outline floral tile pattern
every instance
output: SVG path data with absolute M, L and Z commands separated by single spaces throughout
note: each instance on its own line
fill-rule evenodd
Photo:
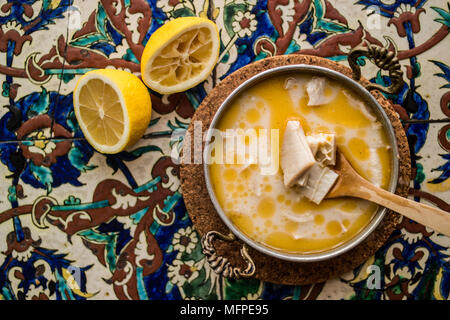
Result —
M 400 94 L 386 97 L 393 101 L 407 133 L 412 154 L 413 178 L 410 191 L 412 197 L 450 211 L 450 136 L 449 102 L 450 68 L 448 37 L 450 22 L 450 4 L 440 1 L 414 0 L 381 1 L 375 0 L 225 0 L 161 1 L 148 0 L 92 1 L 70 0 L 22 1 L 0 0 L 0 142 L 0 175 L 3 182 L 0 188 L 0 299 L 444 299 L 449 299 L 450 277 L 450 239 L 407 219 L 380 250 L 362 266 L 338 278 L 310 286 L 281 286 L 250 279 L 234 281 L 217 276 L 209 267 L 201 251 L 201 245 L 184 206 L 178 168 L 170 156 L 179 152 L 183 139 L 173 139 L 173 133 L 184 133 L 196 109 L 211 88 L 232 72 L 249 63 L 269 56 L 294 53 L 313 54 L 344 63 L 351 48 L 366 42 L 388 47 L 396 52 L 404 72 L 405 85 Z M 210 78 L 188 92 L 166 96 L 152 93 L 153 113 L 151 123 L 143 139 L 131 149 L 116 155 L 100 155 L 86 142 L 74 116 L 71 93 L 78 78 L 87 71 L 97 68 L 119 68 L 138 74 L 142 51 L 151 34 L 169 19 L 191 15 L 208 17 L 218 24 L 221 37 L 220 61 Z M 363 58 L 363 75 L 373 82 L 388 86 L 391 80 Z M 377 265 L 383 273 L 379 290 L 368 289 L 369 269 Z

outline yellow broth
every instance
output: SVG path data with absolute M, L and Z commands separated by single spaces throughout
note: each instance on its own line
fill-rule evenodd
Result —
M 273 174 L 263 174 L 259 164 L 211 163 L 210 168 L 211 181 L 218 201 L 225 213 L 237 227 L 250 238 L 262 244 L 284 252 L 309 253 L 324 251 L 343 244 L 357 234 L 368 224 L 378 207 L 368 202 L 352 198 L 324 200 L 319 206 L 300 196 L 297 192 L 284 186 L 281 167 Z M 317 133 L 332 133 L 336 135 L 338 148 L 342 151 L 359 173 L 371 182 L 384 188 L 388 188 L 391 157 L 387 137 L 381 125 L 369 108 L 349 90 L 334 81 L 327 79 L 325 88 L 322 93 L 328 102 L 317 106 L 308 106 L 309 97 L 304 85 L 312 78 L 304 75 L 284 75 L 262 81 L 239 95 L 222 116 L 216 128 L 224 132 L 228 129 L 279 129 L 279 146 L 281 146 L 286 123 L 290 120 L 300 121 L 306 135 Z M 279 157 L 279 152 L 274 155 L 273 150 L 269 150 L 274 157 Z

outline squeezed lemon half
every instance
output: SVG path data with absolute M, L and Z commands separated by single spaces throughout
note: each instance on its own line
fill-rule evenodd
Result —
M 99 152 L 110 154 L 117 153 L 136 143 L 141 138 L 149 124 L 151 115 L 151 102 L 148 90 L 138 77 L 126 71 L 107 69 L 101 69 L 88 72 L 79 79 L 74 91 L 73 98 L 75 114 L 81 129 L 89 143 Z
M 162 94 L 170 94 L 187 90 L 195 86 L 206 79 L 212 71 L 218 59 L 220 46 L 219 34 L 217 26 L 211 21 L 205 18 L 193 17 L 181 17 L 168 22 L 153 33 L 144 50 L 141 61 L 141 72 L 144 83 L 153 90 Z

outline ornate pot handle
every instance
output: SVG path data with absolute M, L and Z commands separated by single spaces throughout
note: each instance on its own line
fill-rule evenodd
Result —
M 404 83 L 403 78 L 403 73 L 401 70 L 401 66 L 394 52 L 386 50 L 386 48 L 370 44 L 366 47 L 361 46 L 353 48 L 348 57 L 348 61 L 353 73 L 353 80 L 359 81 L 361 77 L 361 72 L 360 67 L 357 63 L 357 59 L 362 56 L 366 56 L 368 58 L 378 67 L 383 70 L 387 70 L 392 83 L 389 87 L 384 87 L 378 84 L 370 84 L 365 88 L 370 91 L 375 89 L 390 94 L 395 94 L 399 92 L 403 86 Z
M 227 236 L 224 235 L 216 231 L 210 231 L 204 235 L 201 240 L 203 251 L 211 268 L 218 274 L 228 278 L 236 279 L 243 278 L 247 278 L 253 276 L 255 272 L 255 265 L 253 261 L 249 255 L 245 244 L 244 243 L 240 251 L 243 260 L 248 264 L 244 271 L 240 268 L 232 266 L 228 259 L 222 256 L 218 255 L 213 243 L 216 238 L 228 242 L 232 242 L 236 240 L 236 237 L 231 233 Z

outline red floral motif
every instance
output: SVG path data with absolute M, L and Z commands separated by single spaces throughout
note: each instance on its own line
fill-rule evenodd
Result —
M 24 35 L 22 30 L 13 22 L 8 22 L 0 27 L 0 52 L 7 52 L 8 48 L 8 45 L 10 42 L 15 43 L 14 50 L 14 55 L 18 55 L 21 53 L 23 46 L 26 42 L 30 42 L 31 44 L 32 38 L 30 35 Z
M 104 281 L 113 285 L 116 296 L 120 299 L 139 299 L 137 285 L 136 266 L 142 267 L 142 275 L 146 276 L 154 272 L 161 266 L 163 255 L 158 243 L 150 231 L 150 227 L 156 219 L 162 224 L 168 225 L 174 222 L 175 216 L 174 212 L 163 212 L 159 209 L 164 207 L 164 200 L 175 193 L 171 190 L 175 179 L 179 179 L 178 167 L 173 163 L 170 157 L 163 156 L 154 165 L 152 171 L 152 177 L 161 177 L 161 181 L 156 184 L 156 191 L 151 192 L 147 190 L 138 193 L 120 181 L 109 179 L 103 181 L 98 184 L 93 194 L 92 203 L 99 203 L 107 201 L 109 205 L 105 207 L 86 209 L 81 211 L 77 209 L 69 210 L 56 210 L 48 209 L 55 205 L 51 198 L 44 197 L 33 205 L 32 218 L 36 225 L 44 228 L 47 222 L 59 228 L 70 237 L 80 231 L 90 229 L 112 220 L 113 218 L 129 216 L 143 209 L 148 208 L 148 212 L 136 226 L 133 238 L 118 258 L 117 267 L 111 278 Z M 105 255 L 105 246 L 84 241 L 85 245 L 98 257 L 100 263 L 106 266 Z
M 18 143 L 21 149 L 24 157 L 32 160 L 34 165 L 49 167 L 56 162 L 58 157 L 62 156 L 68 153 L 72 144 L 70 140 L 62 140 L 55 142 L 51 142 L 47 138 L 51 137 L 42 137 L 38 136 L 37 138 L 43 138 L 34 141 L 34 146 L 31 146 L 23 142 Z M 60 138 L 64 138 L 68 139 L 72 137 L 69 131 L 57 123 L 52 123 L 52 119 L 46 114 L 34 117 L 22 124 L 22 125 L 17 131 L 17 139 L 21 140 L 25 138 L 29 135 L 35 132 L 38 132 L 43 129 L 52 129 L 55 136 Z
M 152 95 L 151 97 L 153 110 L 160 114 L 166 114 L 170 113 L 174 111 L 184 119 L 190 118 L 194 115 L 195 110 L 190 102 L 187 97 L 185 93 L 177 93 L 171 95 L 160 98 L 156 96 Z
M 180 267 L 179 271 L 179 275 L 183 276 L 184 278 L 189 279 L 192 275 L 193 274 L 192 267 L 186 264 L 182 264 Z
M 172 7 L 174 7 L 183 1 L 177 0 L 169 0 L 168 4 Z
M 395 275 L 392 280 L 388 283 L 386 283 L 386 289 L 385 293 L 387 296 L 389 300 L 401 300 L 405 298 L 412 298 L 411 294 L 408 292 L 409 280 L 410 279 L 402 279 L 399 275 Z
M 14 252 L 19 253 L 19 254 L 25 252 L 31 248 L 39 247 L 41 243 L 41 240 L 33 240 L 32 238 L 30 228 L 23 228 L 24 238 L 22 241 L 19 241 L 16 236 L 15 232 L 11 232 L 7 235 L 6 239 L 7 245 L 7 250 L 2 254 L 8 256 Z
M 239 22 L 239 23 L 242 29 L 243 28 L 249 28 L 250 24 L 250 19 L 249 19 L 245 17 Z
M 448 92 L 447 92 L 442 96 L 440 101 L 441 111 L 448 117 L 450 117 L 450 91 Z
M 289 27 L 286 33 L 283 32 L 282 25 L 282 14 L 280 9 L 277 9 L 277 6 L 282 5 L 286 5 L 290 2 L 287 0 L 268 0 L 267 7 L 269 16 L 276 30 L 280 36 L 276 41 L 277 50 L 277 54 L 283 54 L 288 48 L 298 23 L 300 23 L 306 16 L 308 12 L 311 5 L 312 0 L 304 0 L 301 2 L 299 1 L 295 2 L 294 9 L 295 13 L 293 17 L 293 21 L 289 25 Z
M 143 42 L 151 23 L 152 13 L 149 3 L 145 0 L 131 0 L 129 8 L 125 6 L 125 1 L 121 0 L 122 8 L 121 12 L 116 12 L 116 9 L 114 5 L 114 1 L 102 0 L 101 2 L 112 24 L 125 36 L 127 43 L 137 59 L 140 60 L 144 49 Z M 132 30 L 130 30 L 126 22 L 126 14 L 135 14 L 137 13 L 144 15 L 138 22 L 137 30 L 139 34 L 138 42 L 134 43 L 133 38 Z
M 448 138 L 449 134 L 448 133 L 450 130 L 450 124 L 448 124 L 441 128 L 438 133 L 438 140 L 442 148 L 450 152 L 450 142 Z
M 52 69 L 62 69 L 64 65 L 64 69 L 103 68 L 110 66 L 117 68 L 130 70 L 132 72 L 140 72 L 140 68 L 139 64 L 121 59 L 110 59 L 103 55 L 92 50 L 71 46 L 62 34 L 58 39 L 57 45 L 51 48 L 48 54 L 43 55 L 38 61 L 36 58 L 37 54 L 33 54 L 28 57 L 25 64 L 25 70 L 13 68 L 7 69 L 4 73 L 22 77 L 28 77 L 33 81 L 37 83 L 45 83 L 52 75 L 45 74 L 45 70 Z M 111 22 L 118 31 L 125 36 L 125 40 L 136 58 L 140 60 L 144 47 L 143 42 L 151 22 L 152 13 L 148 3 L 144 0 L 137 0 L 131 1 L 130 6 L 126 7 L 124 1 L 122 0 L 121 12 L 116 12 L 115 1 L 102 1 L 102 4 Z M 87 22 L 82 29 L 73 34 L 72 41 L 91 33 L 96 32 L 96 10 L 90 16 Z M 144 16 L 138 20 L 137 31 L 140 35 L 135 43 L 133 40 L 133 34 L 126 22 L 127 15 L 132 15 L 138 13 Z M 21 41 L 29 39 L 21 37 Z M 0 50 L 1 48 L 1 36 L 0 38 Z M 0 67 L 0 72 L 4 71 Z M 64 58 L 67 62 L 64 64 Z
M 416 33 L 420 32 L 420 26 L 419 17 L 422 12 L 425 12 L 425 9 L 422 8 L 418 9 L 413 13 L 411 12 L 403 12 L 398 16 L 400 17 L 394 17 L 390 19 L 387 25 L 389 26 L 393 23 L 397 29 L 397 31 L 398 35 L 402 37 L 406 37 L 406 34 L 405 25 L 408 21 L 411 25 L 412 30 L 415 34 Z
M 335 20 L 347 26 L 348 26 L 348 22 L 346 18 L 327 0 L 325 0 L 326 8 L 324 18 L 329 18 L 327 19 Z
M 302 54 L 314 55 L 324 57 L 336 56 L 341 55 L 346 55 L 347 53 L 342 51 L 341 47 L 349 46 L 353 48 L 365 42 L 377 45 L 382 47 L 382 43 L 378 40 L 370 35 L 368 31 L 364 29 L 361 24 L 357 29 L 351 32 L 347 33 L 338 34 L 322 42 L 317 48 L 311 49 L 306 49 L 296 52 Z
M 412 263 L 420 265 L 422 269 L 426 262 L 428 255 L 424 249 L 416 249 L 413 256 L 408 259 L 403 254 L 402 247 L 395 246 L 392 250 L 392 255 L 395 260 L 403 263 L 403 268 L 394 269 L 392 264 L 384 266 L 391 272 L 387 272 L 388 276 L 385 293 L 388 299 L 393 300 L 409 299 L 414 297 L 410 293 L 417 284 L 416 277 L 421 275 L 420 271 L 418 271 L 413 274 L 408 266 Z
M 405 218 L 404 217 L 401 223 L 398 227 L 399 229 L 403 228 L 408 232 L 412 234 L 420 234 L 420 238 L 424 237 L 428 237 L 432 235 L 434 233 L 432 232 L 427 232 L 426 227 L 409 219 Z
M 45 294 L 41 292 L 39 295 L 40 296 L 36 296 L 32 297 L 31 301 L 32 300 L 49 300 L 49 297 Z
M 132 72 L 140 72 L 139 64 L 121 59 L 111 59 L 101 54 L 91 50 L 87 50 L 83 48 L 73 47 L 67 44 L 64 36 L 60 36 L 58 39 L 57 47 L 55 46 L 50 49 L 49 53 L 43 56 L 37 62 L 36 58 L 36 54 L 30 55 L 27 59 L 25 65 L 26 72 L 28 73 L 31 80 L 40 83 L 47 81 L 52 76 L 44 73 L 46 69 L 63 69 L 63 58 L 67 59 L 64 68 L 67 70 L 76 69 L 91 68 L 95 66 L 97 68 L 105 68 L 109 66 L 122 69 L 128 69 Z M 63 57 L 59 57 L 58 52 L 65 55 Z

